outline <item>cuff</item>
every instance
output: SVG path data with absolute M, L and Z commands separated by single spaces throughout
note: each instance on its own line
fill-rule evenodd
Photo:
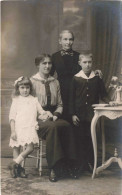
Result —
M 62 115 L 58 112 L 54 112 L 53 115 L 58 117 L 59 119 L 61 116 Z

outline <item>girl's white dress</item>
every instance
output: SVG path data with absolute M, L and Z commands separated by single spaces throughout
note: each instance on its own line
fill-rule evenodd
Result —
M 10 141 L 9 146 L 14 147 L 14 146 L 18 147 L 19 146 L 23 146 L 30 143 L 35 143 L 33 144 L 39 143 L 39 141 L 36 129 L 35 128 L 38 123 L 37 122 L 37 113 L 43 114 L 45 111 L 43 110 L 36 97 L 30 95 L 26 97 L 20 96 L 13 98 L 9 116 L 9 121 L 11 121 L 13 119 L 15 122 L 15 129 L 17 136 L 17 141 L 14 141 L 14 140 L 10 138 Z

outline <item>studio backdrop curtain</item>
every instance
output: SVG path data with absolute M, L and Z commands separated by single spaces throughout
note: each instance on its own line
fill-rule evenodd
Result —
M 121 41 L 122 37 L 121 32 L 121 25 L 120 27 L 121 19 L 121 2 L 119 1 L 105 1 L 99 2 L 101 1 L 96 1 L 91 3 L 91 46 L 93 54 L 94 60 L 94 69 L 99 69 L 102 71 L 103 75 L 103 79 L 107 88 L 108 88 L 111 78 L 115 75 L 116 77 L 118 67 L 120 62 Z M 119 120 L 110 121 L 109 119 L 102 117 L 99 124 L 101 129 L 105 128 L 106 140 L 111 142 L 116 145 L 115 143 L 119 141 L 119 137 L 121 137 L 121 133 L 120 122 Z
M 120 52 L 121 40 L 120 41 L 121 36 L 120 21 L 120 17 L 121 11 L 120 13 L 121 7 L 120 8 L 121 4 L 120 2 L 109 2 L 111 1 L 105 2 L 106 1 L 102 2 L 93 2 L 91 6 L 91 45 L 94 58 L 94 69 L 99 69 L 103 72 L 103 77 L 106 87 L 108 87 L 112 76 L 117 74 L 116 73 L 116 72 L 120 58 Z

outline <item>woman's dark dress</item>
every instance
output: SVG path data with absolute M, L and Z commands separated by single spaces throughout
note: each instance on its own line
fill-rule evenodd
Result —
M 44 139 L 46 139 L 46 155 L 47 161 L 49 168 L 53 168 L 59 160 L 64 159 L 76 159 L 73 130 L 71 125 L 66 121 L 61 119 L 56 120 L 58 121 L 51 121 L 49 120 L 43 123 L 40 119 L 39 122 L 39 136 Z M 62 102 L 60 92 L 60 88 L 58 80 L 50 76 L 47 81 L 49 85 L 50 90 L 49 94 L 46 89 L 45 84 L 46 83 L 44 79 L 40 77 L 38 73 L 30 78 L 33 84 L 33 87 L 40 103 L 44 110 L 49 110 L 52 114 L 61 118 L 62 110 L 63 110 L 62 106 Z M 47 96 L 50 94 L 50 97 Z M 49 101 L 48 101 L 50 98 L 50 104 Z

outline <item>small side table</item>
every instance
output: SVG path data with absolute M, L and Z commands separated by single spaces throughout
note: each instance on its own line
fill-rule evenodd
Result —
M 94 110 L 95 113 L 91 123 L 91 133 L 93 145 L 94 155 L 94 167 L 92 176 L 92 180 L 95 176 L 95 174 L 97 174 L 101 171 L 105 169 L 113 162 L 117 162 L 121 169 L 122 169 L 122 159 L 117 157 L 116 153 L 115 156 L 110 158 L 110 159 L 105 162 L 105 140 L 104 129 L 102 129 L 102 165 L 99 167 L 97 167 L 97 147 L 96 130 L 96 126 L 98 119 L 102 116 L 106 116 L 108 118 L 112 120 L 118 118 L 122 116 L 122 106 L 110 107 L 99 107 L 99 105 L 95 107 Z

